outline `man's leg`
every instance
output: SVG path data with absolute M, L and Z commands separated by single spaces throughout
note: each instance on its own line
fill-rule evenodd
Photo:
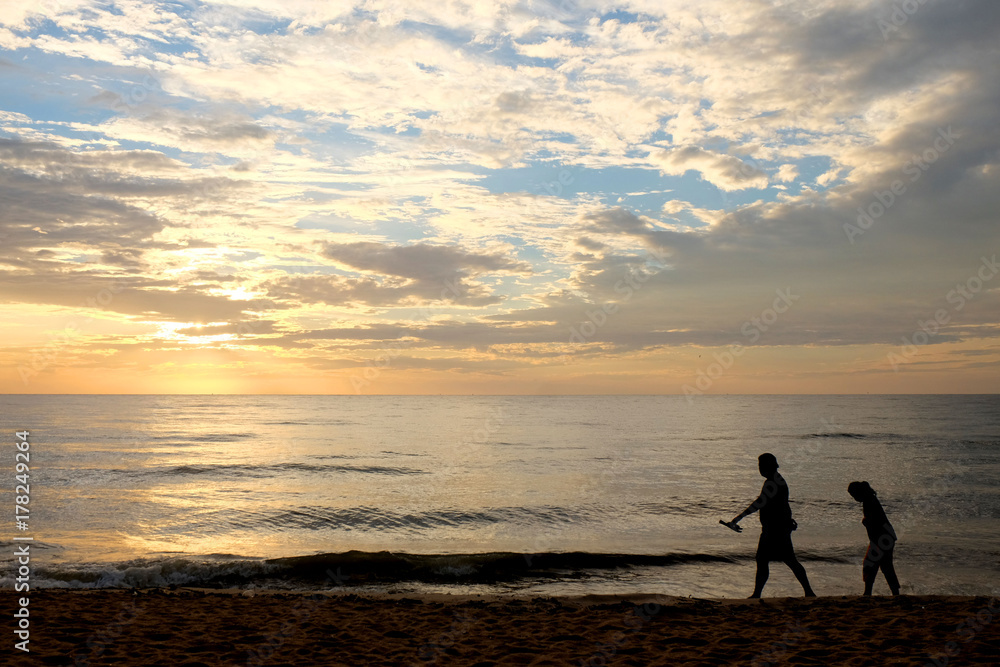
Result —
M 810 597 L 814 597 L 816 596 L 809 583 L 805 569 L 797 560 L 794 556 L 787 560 L 785 562 L 792 571 L 796 578 L 803 587 L 805 596 Z
M 755 581 L 755 588 L 753 593 L 749 598 L 760 598 L 763 589 L 769 577 L 769 564 L 766 558 L 762 558 L 759 554 L 756 563 L 757 567 Z

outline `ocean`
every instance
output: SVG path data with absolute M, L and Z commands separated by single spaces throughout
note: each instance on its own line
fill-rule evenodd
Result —
M 867 543 L 860 505 L 846 493 L 848 482 L 865 479 L 875 488 L 899 536 L 895 559 L 903 593 L 980 595 L 1000 593 L 1000 545 L 996 523 L 1000 512 L 1000 396 L 699 396 L 491 396 L 7 395 L 2 397 L 4 499 L 14 500 L 16 431 L 30 432 L 30 507 L 26 531 L 17 531 L 11 515 L 0 552 L 3 587 L 14 587 L 14 536 L 32 537 L 31 586 L 71 588 L 177 586 L 370 592 L 558 595 L 647 593 L 701 597 L 746 597 L 752 591 L 759 524 L 755 514 L 743 521 L 740 535 L 718 524 L 742 511 L 761 490 L 756 456 L 772 451 L 790 488 L 796 551 L 818 595 L 861 594 L 861 562 Z M 786 566 L 774 562 L 764 596 L 802 595 L 801 589 Z M 875 594 L 889 593 L 881 577 Z

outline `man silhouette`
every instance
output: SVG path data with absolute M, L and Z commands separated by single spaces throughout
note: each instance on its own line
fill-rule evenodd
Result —
M 800 564 L 795 556 L 791 540 L 791 533 L 798 526 L 792 518 L 787 483 L 777 471 L 779 467 L 775 455 L 768 453 L 764 453 L 758 457 L 760 475 L 766 478 L 759 496 L 740 514 L 730 522 L 735 526 L 743 518 L 759 510 L 762 529 L 756 555 L 756 572 L 755 589 L 750 598 L 760 598 L 763 588 L 769 578 L 769 561 L 783 561 L 791 570 L 802 586 L 807 597 L 816 596 L 808 581 L 804 567 Z

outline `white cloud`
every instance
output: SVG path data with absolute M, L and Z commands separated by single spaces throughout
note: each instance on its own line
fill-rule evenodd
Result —
M 779 181 L 787 183 L 796 180 L 799 176 L 799 170 L 797 166 L 793 164 L 784 164 L 779 169 L 775 177 Z
M 656 150 L 649 153 L 647 160 L 660 169 L 663 173 L 680 176 L 691 170 L 699 172 L 704 179 L 723 190 L 732 191 L 754 188 L 767 188 L 768 180 L 766 175 L 752 164 L 730 155 L 718 153 L 695 146 L 684 147 Z

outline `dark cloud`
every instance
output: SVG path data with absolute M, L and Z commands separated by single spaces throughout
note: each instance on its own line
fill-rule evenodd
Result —
M 500 253 L 487 254 L 471 252 L 455 246 L 439 246 L 420 243 L 407 246 L 399 246 L 370 242 L 360 242 L 347 244 L 325 244 L 322 255 L 357 269 L 439 284 L 458 276 L 475 275 L 500 271 L 525 274 L 533 272 L 529 264 L 514 260 Z
M 101 263 L 107 265 L 115 266 L 127 269 L 141 269 L 145 264 L 139 259 L 141 256 L 141 250 L 132 248 L 120 251 L 106 250 L 101 254 Z
M 651 231 L 649 220 L 641 218 L 637 215 L 622 208 L 616 208 L 585 215 L 584 219 L 586 223 L 585 230 L 603 233 L 620 233 L 628 235 L 646 235 Z M 595 250 L 600 249 L 601 245 L 595 248 L 589 248 Z
M 599 251 L 605 248 L 606 244 L 594 240 L 588 237 L 580 237 L 574 241 L 577 245 L 587 250 L 594 251 Z
M 430 370 L 463 373 L 502 375 L 523 368 L 523 364 L 516 360 L 503 359 L 473 360 L 463 357 L 441 358 L 429 358 L 406 356 L 393 356 L 388 366 L 393 370 Z M 367 359 L 349 359 L 314 356 L 306 358 L 300 362 L 312 368 L 325 370 L 348 369 L 365 369 L 372 363 Z
M 135 198 L 162 197 L 208 197 L 204 181 L 184 181 L 175 161 L 152 151 L 72 151 L 50 143 L 0 138 L 0 262 L 9 269 L 0 273 L 0 299 L 6 302 L 50 304 L 71 307 L 100 308 L 138 318 L 169 321 L 198 322 L 247 319 L 248 305 L 185 283 L 185 279 L 149 277 L 146 255 L 149 250 L 176 250 L 215 245 L 191 238 L 180 244 L 157 240 L 156 236 L 171 226 L 168 220 L 131 201 Z M 266 300 L 256 303 L 255 308 L 281 308 L 279 304 Z M 215 285 L 224 279 L 215 275 Z
M 444 301 L 466 306 L 482 306 L 500 302 L 502 299 L 474 280 L 478 276 L 497 273 L 531 274 L 531 266 L 498 253 L 476 253 L 454 246 L 438 246 L 426 244 L 399 246 L 370 242 L 347 244 L 324 244 L 321 255 L 354 269 L 376 275 L 359 277 L 349 277 L 334 275 L 289 277 L 268 282 L 264 286 L 272 298 L 339 305 L 353 303 L 379 306 Z
M 177 285 L 176 281 L 105 275 L 97 272 L 81 269 L 77 271 L 35 271 L 31 273 L 0 272 L 0 302 L 35 303 L 105 310 L 148 320 L 189 322 L 238 321 L 252 321 L 258 317 L 247 311 L 274 310 L 284 307 L 270 300 L 244 301 L 232 300 L 224 296 L 210 294 L 198 288 Z
M 61 181 L 0 165 L 0 231 L 5 237 L 0 254 L 9 264 L 24 265 L 23 253 L 40 247 L 49 248 L 60 246 L 77 245 L 100 249 L 145 248 L 157 246 L 152 237 L 165 228 L 165 221 L 138 207 L 114 199 L 89 195 L 66 186 Z
M 5 138 L 0 138 L 0 161 L 8 166 L 41 168 L 55 177 L 65 174 L 72 174 L 74 169 L 97 170 L 108 172 L 131 173 L 149 171 L 180 170 L 184 165 L 158 152 L 145 150 L 126 150 L 118 151 L 96 150 L 75 152 L 52 143 Z
M 619 207 L 588 214 L 583 217 L 583 227 L 588 231 L 596 233 L 630 236 L 640 240 L 645 244 L 667 252 L 692 250 L 703 244 L 704 236 L 702 232 L 679 232 L 657 228 L 654 220 Z
M 184 128 L 180 133 L 181 138 L 193 139 L 223 144 L 238 143 L 248 139 L 255 140 L 264 140 L 274 137 L 272 132 L 252 122 L 223 122 L 219 123 L 203 123 L 198 126 Z
M 499 111 L 510 114 L 515 114 L 530 113 L 539 106 L 532 99 L 530 94 L 525 91 L 507 91 L 499 95 L 496 100 L 496 105 Z
M 108 90 L 104 90 L 86 99 L 86 103 L 108 108 L 109 108 L 123 101 L 123 98 L 117 93 Z
M 844 91 L 863 98 L 869 96 L 880 97 L 891 91 L 905 90 L 948 73 L 987 66 L 982 59 L 985 50 L 993 49 L 1000 26 L 1000 6 L 990 0 L 956 0 L 948 3 L 924 2 L 910 14 L 900 9 L 901 3 L 872 3 L 854 8 L 833 7 L 802 26 L 800 30 L 790 30 L 770 33 L 791 44 L 799 67 L 818 72 L 840 71 L 843 75 Z M 789 10 L 778 9 L 766 19 L 772 19 Z
M 272 145 L 277 138 L 276 134 L 249 117 L 229 109 L 220 109 L 212 113 L 195 113 L 149 102 L 130 106 L 129 112 L 133 121 L 146 128 L 154 141 L 157 134 L 163 134 L 177 139 L 184 143 L 192 142 L 219 149 L 247 144 Z
M 0 258 L 7 266 L 43 272 L 56 269 L 54 248 L 71 249 L 80 256 L 135 273 L 146 269 L 145 252 L 151 249 L 166 250 L 215 246 L 198 239 L 189 239 L 180 244 L 157 240 L 156 236 L 170 226 L 169 221 L 145 207 L 147 198 L 167 197 L 188 202 L 206 200 L 239 185 L 227 179 L 184 179 L 176 161 L 153 151 L 73 151 L 50 143 L 4 138 L 0 140 L 0 236 Z M 59 267 L 63 273 L 75 273 L 85 268 L 77 258 Z

